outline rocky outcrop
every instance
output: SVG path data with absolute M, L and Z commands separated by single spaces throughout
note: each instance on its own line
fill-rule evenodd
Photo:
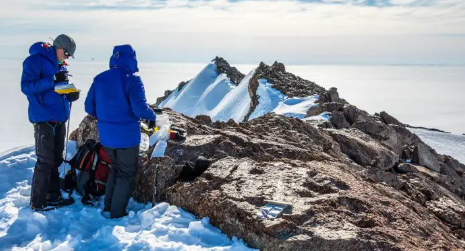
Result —
M 414 149 L 412 159 L 413 162 L 426 167 L 437 172 L 440 172 L 441 168 L 439 163 L 438 154 L 430 147 L 425 144 L 419 144 L 414 147 Z
M 337 91 L 337 88 L 333 87 L 326 91 L 325 92 L 323 96 L 325 102 L 339 102 L 341 101 L 339 97 L 339 95 Z
M 371 115 L 341 99 L 335 88 L 327 91 L 309 81 L 304 81 L 285 71 L 284 65 L 276 62 L 272 66 L 260 65 L 249 84 L 249 94 L 254 102 L 249 110 L 254 111 L 259 99 L 256 95 L 259 79 L 265 79 L 288 96 L 308 96 L 316 94 L 320 96 L 319 102 L 307 112 L 307 117 L 327 112 L 332 118 L 316 126 L 307 121 L 273 114 L 268 114 L 248 122 L 212 122 L 208 116 L 200 115 L 193 119 L 164 108 L 174 125 L 187 130 L 187 138 L 184 142 L 168 141 L 165 157 L 152 159 L 142 157 L 137 176 L 134 197 L 139 202 L 156 202 L 165 201 L 191 212 L 200 217 L 209 217 L 212 223 L 228 235 L 242 238 L 249 246 L 266 250 L 465 250 L 465 227 L 463 222 L 465 209 L 465 166 L 451 157 L 438 154 L 400 122 L 385 112 Z M 185 163 L 192 161 L 202 155 L 213 162 L 205 172 L 193 180 L 184 182 L 178 178 Z M 256 215 L 267 199 L 292 203 L 292 208 L 276 219 L 259 219 Z M 71 136 L 82 143 L 87 137 L 98 138 L 94 119 L 87 117 Z
M 257 90 L 259 86 L 259 83 L 260 75 L 255 71 L 254 75 L 250 78 L 248 85 L 248 92 L 250 99 L 250 106 L 249 110 L 245 116 L 243 120 L 243 122 L 244 122 L 248 121 L 251 115 L 259 104 L 259 98 L 257 94 Z
M 367 121 L 371 119 L 371 116 L 365 111 L 359 109 L 355 106 L 351 105 L 345 105 L 343 109 L 344 117 L 345 115 L 346 119 L 350 125 L 354 124 L 356 122 L 362 122 Z
M 358 164 L 365 167 L 372 167 L 379 168 L 383 170 L 390 170 L 399 160 L 397 153 L 391 151 L 377 141 L 367 135 L 356 129 L 348 129 L 346 130 L 329 130 L 330 134 L 336 142 L 340 145 L 342 152 L 348 156 Z
M 285 95 L 292 97 L 305 97 L 310 96 L 315 94 L 322 95 L 326 94 L 326 90 L 322 87 L 313 82 L 301 78 L 291 73 L 285 71 L 285 67 L 282 63 L 274 62 L 274 64 L 270 66 L 266 65 L 265 63 L 261 62 L 257 68 L 255 72 L 257 79 L 266 79 L 270 83 L 272 83 L 272 87 L 278 90 Z M 336 100 L 332 102 L 337 102 Z
M 350 127 L 350 125 L 347 121 L 343 113 L 344 112 L 336 111 L 331 114 L 330 121 L 334 126 L 337 129 L 342 129 Z
M 236 69 L 236 67 L 231 67 L 227 61 L 221 57 L 217 57 L 211 61 L 215 63 L 216 67 L 217 65 L 217 70 L 218 74 L 222 74 L 223 73 L 227 75 L 233 84 L 234 83 L 237 87 L 242 80 L 242 79 L 246 76 Z
M 169 141 L 165 157 L 152 159 L 142 158 L 138 172 L 134 198 L 141 202 L 154 202 L 167 201 L 201 217 L 210 217 L 212 223 L 227 234 L 242 238 L 252 247 L 268 250 L 458 250 L 465 248 L 463 217 L 465 182 L 463 175 L 465 167 L 451 157 L 438 155 L 442 167 L 440 174 L 417 164 L 401 163 L 398 155 L 380 140 L 356 128 L 340 129 L 321 129 L 301 120 L 273 114 L 269 114 L 246 123 L 222 122 L 211 122 L 202 117 L 190 118 L 165 109 L 174 125 L 186 129 L 188 136 L 185 142 Z M 212 160 L 212 165 L 203 174 L 192 181 L 184 182 L 179 181 L 179 174 L 186 161 L 192 161 L 200 155 Z M 294 204 L 291 209 L 275 220 L 257 218 L 256 214 L 267 198 Z M 413 136 L 405 141 L 413 143 Z
M 386 124 L 394 124 L 400 126 L 406 126 L 398 120 L 387 113 L 388 112 L 382 111 L 380 114 L 381 121 L 385 123 Z
M 97 126 L 97 121 L 95 117 L 88 115 L 80 122 L 79 127 L 70 134 L 69 139 L 77 142 L 78 147 L 84 144 L 87 139 L 93 139 L 99 142 L 99 138 Z

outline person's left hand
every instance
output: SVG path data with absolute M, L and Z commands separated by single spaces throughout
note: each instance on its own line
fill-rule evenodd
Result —
M 68 94 L 68 97 L 71 102 L 77 101 L 79 99 L 80 95 L 80 91 L 76 92 L 72 92 Z

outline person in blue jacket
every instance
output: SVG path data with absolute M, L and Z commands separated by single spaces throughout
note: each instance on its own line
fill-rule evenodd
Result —
M 79 98 L 79 93 L 62 95 L 54 91 L 55 85 L 68 81 L 68 72 L 66 68 L 65 60 L 73 56 L 76 48 L 75 41 L 69 36 L 61 34 L 53 41 L 53 45 L 43 42 L 34 43 L 29 50 L 30 54 L 23 63 L 23 68 L 21 80 L 21 91 L 26 95 L 29 102 L 28 112 L 29 120 L 34 126 L 34 131 L 37 161 L 35 165 L 32 183 L 30 206 L 34 211 L 44 211 L 71 204 L 75 201 L 72 198 L 68 199 L 63 199 L 61 195 L 59 180 L 59 173 L 58 169 L 63 161 L 63 157 L 64 143 L 66 131 L 65 122 L 69 119 L 70 111 L 70 103 Z
M 144 86 L 140 77 L 136 75 L 138 71 L 136 53 L 130 45 L 120 45 L 114 47 L 113 53 L 110 59 L 109 69 L 96 76 L 90 88 L 85 101 L 85 109 L 88 114 L 97 118 L 97 126 L 101 143 L 112 160 L 112 164 L 106 186 L 104 211 L 110 211 L 110 218 L 118 218 L 127 215 L 126 208 L 132 192 L 139 161 L 139 146 L 141 139 L 140 119 L 150 120 L 149 127 L 154 127 L 156 116 L 154 112 L 148 105 L 146 100 Z

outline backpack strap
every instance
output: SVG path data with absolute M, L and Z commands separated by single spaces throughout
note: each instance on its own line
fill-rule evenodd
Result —
M 94 157 L 91 170 L 92 170 L 91 174 L 91 176 L 93 172 L 94 174 L 97 168 L 97 164 L 99 159 L 98 154 L 97 152 L 94 152 Z

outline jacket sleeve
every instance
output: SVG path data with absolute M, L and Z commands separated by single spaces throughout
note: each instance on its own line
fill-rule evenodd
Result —
M 54 75 L 42 78 L 40 77 L 41 70 L 36 58 L 28 57 L 23 64 L 23 70 L 21 80 L 21 88 L 22 92 L 26 95 L 36 95 L 54 89 Z
M 95 95 L 95 91 L 94 87 L 95 79 L 94 82 L 91 86 L 88 92 L 85 102 L 85 110 L 88 114 L 92 116 L 97 117 L 96 108 Z
M 140 77 L 134 77 L 134 78 L 130 87 L 129 88 L 129 98 L 132 110 L 134 114 L 138 117 L 142 119 L 153 120 L 153 122 L 156 118 L 156 116 L 153 110 L 148 106 L 145 94 L 144 86 Z

